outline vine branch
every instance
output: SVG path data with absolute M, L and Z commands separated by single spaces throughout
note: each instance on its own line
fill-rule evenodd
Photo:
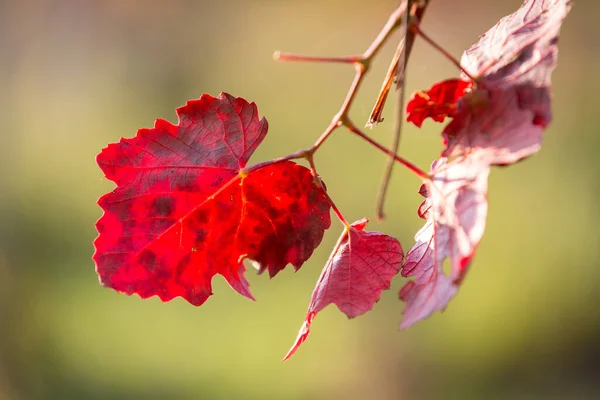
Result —
M 352 83 L 338 112 L 334 116 L 331 122 L 311 147 L 273 161 L 277 162 L 299 158 L 304 158 L 309 161 L 313 174 L 318 177 L 313 157 L 315 153 L 337 128 L 343 126 L 386 154 L 390 156 L 392 160 L 405 166 L 419 177 L 423 179 L 429 179 L 429 175 L 413 164 L 373 140 L 358 129 L 349 117 L 349 112 L 360 87 L 369 70 L 372 61 L 394 30 L 407 21 L 408 1 L 404 0 L 391 14 L 384 26 L 365 52 L 360 55 L 336 57 L 324 57 L 303 55 L 278 51 L 274 53 L 274 59 L 279 61 L 296 62 L 341 63 L 354 65 L 355 73 Z M 348 224 L 337 208 L 333 209 L 346 227 Z M 429 0 L 423 0 L 414 2 L 420 5 L 429 3 Z M 317 179 L 318 183 L 322 188 L 322 183 Z
M 329 57 L 309 56 L 292 53 L 281 52 L 277 51 L 274 55 L 274 59 L 279 61 L 298 62 L 339 63 L 353 64 L 355 68 L 355 76 L 340 109 L 334 116 L 330 124 L 309 151 L 312 155 L 336 129 L 344 124 L 344 121 L 347 117 L 353 101 L 363 80 L 369 70 L 371 62 L 394 30 L 402 24 L 402 17 L 406 9 L 406 2 L 403 1 L 401 5 L 391 13 L 385 25 L 374 40 L 363 54 L 359 55 L 340 57 Z

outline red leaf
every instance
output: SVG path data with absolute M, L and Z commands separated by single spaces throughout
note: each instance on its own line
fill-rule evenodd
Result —
M 379 299 L 382 291 L 389 288 L 392 277 L 398 273 L 404 256 L 402 248 L 398 240 L 383 233 L 364 231 L 368 219 L 363 219 L 352 224 L 350 229 L 341 235 L 323 270 L 312 295 L 307 315 L 294 344 L 283 360 L 290 358 L 309 335 L 311 323 L 315 316 L 329 304 L 336 304 L 341 311 L 351 318 L 368 312 Z
M 414 123 L 417 127 L 421 127 L 424 120 L 429 117 L 438 122 L 443 122 L 446 117 L 454 117 L 458 100 L 468 91 L 470 90 L 473 84 L 472 82 L 459 79 L 451 79 L 434 84 L 428 91 L 419 91 L 415 92 L 407 104 L 406 110 L 407 114 L 407 121 Z
M 477 78 L 477 90 L 465 97 L 459 107 L 455 118 L 446 128 L 443 133 L 448 145 L 442 156 L 450 157 L 476 150 L 485 151 L 489 164 L 504 165 L 514 163 L 538 151 L 541 145 L 542 133 L 551 120 L 550 95 L 551 75 L 556 65 L 558 49 L 557 44 L 560 27 L 570 8 L 570 0 L 526 0 L 520 9 L 500 21 L 463 54 L 461 65 Z
M 267 268 L 271 277 L 290 263 L 297 269 L 308 259 L 330 225 L 329 204 L 325 194 L 315 183 L 309 170 L 290 161 L 275 164 L 247 173 L 242 169 L 267 133 L 267 121 L 259 118 L 256 104 L 224 94 L 217 98 L 205 95 L 178 109 L 179 122 L 176 126 L 158 119 L 153 129 L 140 129 L 136 137 L 111 144 L 98 155 L 97 161 L 107 178 L 115 182 L 118 188 L 103 196 L 98 202 L 105 212 L 97 223 L 99 235 L 95 242 L 96 251 L 94 258 L 101 283 L 118 291 L 130 294 L 137 293 L 143 299 L 157 294 L 164 302 L 180 295 L 194 305 L 200 305 L 212 294 L 211 279 L 220 273 L 237 292 L 252 299 L 244 273 L 244 258 L 256 261 L 261 272 Z
M 432 181 L 425 183 L 419 191 L 427 197 L 419 208 L 419 216 L 427 220 L 424 226 L 415 236 L 416 243 L 406 256 L 406 261 L 401 271 L 403 276 L 416 276 L 414 280 L 406 284 L 400 291 L 400 298 L 407 303 L 401 328 L 405 328 L 425 318 L 435 311 L 444 309 L 456 293 L 457 289 L 465 274 L 484 232 L 487 212 L 487 182 L 489 167 L 485 161 L 474 157 L 467 157 L 448 163 L 445 157 L 434 162 L 431 169 Z M 450 276 L 445 275 L 443 269 L 443 260 L 450 258 L 451 270 Z

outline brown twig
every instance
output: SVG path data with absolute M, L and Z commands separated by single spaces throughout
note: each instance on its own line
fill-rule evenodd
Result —
M 414 42 L 415 35 L 412 31 L 408 29 L 408 24 L 406 24 L 407 29 L 401 39 L 391 62 L 374 106 L 367 123 L 367 127 L 372 127 L 383 121 L 382 113 L 393 81 L 396 79 L 396 87 L 400 89 L 404 81 L 404 72 L 408 59 L 410 56 Z M 408 12 L 408 16 L 404 16 L 402 19 L 416 21 L 421 21 L 431 0 L 403 0 L 404 12 Z M 405 63 L 400 63 L 401 57 Z
M 392 71 L 391 76 L 387 76 L 379 96 L 368 123 L 371 123 L 375 117 L 377 122 L 384 119 L 381 117 L 386 98 L 390 88 L 392 79 L 389 82 L 389 87 L 387 80 L 395 76 L 398 95 L 398 99 L 393 142 L 391 148 L 396 156 L 399 150 L 403 121 L 406 66 L 414 44 L 415 34 L 409 28 L 408 21 L 405 25 L 405 34 L 399 45 L 400 53 L 393 60 L 388 74 Z M 384 204 L 391 177 L 392 171 L 396 161 L 394 157 L 389 157 L 386 165 L 377 198 L 377 203 L 376 210 L 378 219 L 385 219 L 384 208 Z M 413 22 L 420 23 L 429 4 L 430 0 L 417 1 L 407 0 L 402 0 L 407 3 L 404 20 Z M 384 99 L 380 102 L 380 98 Z
M 406 33 L 400 40 L 386 74 L 374 106 L 370 114 L 366 127 L 372 128 L 384 120 L 382 114 L 392 84 L 397 74 L 398 66 L 400 59 L 405 53 L 405 41 Z
M 299 54 L 276 51 L 273 55 L 273 59 L 277 61 L 298 62 L 326 63 L 356 63 L 360 61 L 361 56 L 337 57 L 327 57 L 313 56 L 299 55 Z

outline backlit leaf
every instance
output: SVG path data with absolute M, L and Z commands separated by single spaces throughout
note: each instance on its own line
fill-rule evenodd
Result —
M 408 282 L 400 291 L 400 299 L 407 302 L 401 327 L 405 328 L 425 318 L 435 311 L 443 310 L 456 293 L 458 286 L 462 281 L 484 232 L 487 213 L 487 182 L 489 167 L 485 161 L 474 157 L 466 157 L 449 163 L 443 158 L 434 162 L 431 169 L 432 180 L 424 184 L 420 191 L 426 198 L 419 208 L 419 216 L 427 221 L 415 237 L 416 243 L 406 256 L 406 260 L 401 272 L 404 277 L 416 277 L 413 281 Z M 444 273 L 443 262 L 447 257 L 450 262 L 451 272 L 449 276 Z
M 97 223 L 99 235 L 95 242 L 96 251 L 93 258 L 102 284 L 128 294 L 136 293 L 143 298 L 158 295 L 164 302 L 180 295 L 194 305 L 201 305 L 212 293 L 211 280 L 218 273 L 240 294 L 252 298 L 244 273 L 244 259 L 256 261 L 260 272 L 267 270 L 272 278 L 290 262 L 297 270 L 309 258 L 330 225 L 329 202 L 308 169 L 289 161 L 277 163 L 247 173 L 244 169 L 248 160 L 267 133 L 267 121 L 259 118 L 256 105 L 223 93 L 219 98 L 204 95 L 178 109 L 179 122 L 176 126 L 159 119 L 153 128 L 139 130 L 137 136 L 108 146 L 96 158 L 107 178 L 117 183 L 117 188 L 104 196 L 98 202 L 105 212 Z
M 323 270 L 312 295 L 306 318 L 295 342 L 284 359 L 288 359 L 308 337 L 313 318 L 329 304 L 336 304 L 341 311 L 351 318 L 368 312 L 379 299 L 383 290 L 389 289 L 391 280 L 399 271 L 404 255 L 399 240 L 379 232 L 363 231 L 368 221 L 364 219 L 352 224 L 350 229 L 344 232 L 339 239 Z

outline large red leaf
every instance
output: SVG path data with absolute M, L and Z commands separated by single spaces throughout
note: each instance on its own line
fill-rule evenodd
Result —
M 487 212 L 487 180 L 489 172 L 489 166 L 484 160 L 472 156 L 448 162 L 443 158 L 434 162 L 431 169 L 432 180 L 424 184 L 420 191 L 426 198 L 419 208 L 419 216 L 427 220 L 424 226 L 415 236 L 416 243 L 406 256 L 406 260 L 401 272 L 405 277 L 416 276 L 414 280 L 409 282 L 401 289 L 400 298 L 407 303 L 401 327 L 405 328 L 426 317 L 435 311 L 444 309 L 456 293 L 457 289 L 465 274 L 484 232 Z M 444 274 L 443 263 L 446 258 L 450 260 L 451 270 L 450 277 Z
M 272 277 L 289 263 L 297 269 L 308 259 L 330 225 L 329 204 L 326 196 L 316 184 L 309 170 L 290 161 L 273 164 L 247 173 L 244 169 L 248 160 L 267 133 L 267 121 L 259 118 L 256 104 L 224 94 L 217 98 L 205 95 L 178 109 L 179 122 L 176 126 L 158 119 L 154 128 L 139 130 L 137 136 L 108 146 L 96 158 L 107 178 L 117 183 L 117 188 L 104 196 L 98 202 L 105 212 L 97 224 L 99 235 L 95 242 L 96 251 L 94 257 L 101 284 L 129 294 L 137 293 L 143 298 L 158 295 L 164 302 L 180 295 L 194 305 L 200 305 L 212 294 L 211 281 L 214 275 L 221 274 L 236 291 L 252 299 L 244 273 L 244 258 L 256 261 L 260 272 L 267 269 Z
M 336 304 L 341 311 L 351 318 L 368 312 L 379 299 L 383 290 L 389 289 L 391 280 L 399 271 L 404 256 L 402 248 L 398 240 L 392 237 L 379 232 L 363 231 L 368 221 L 364 219 L 352 224 L 350 229 L 343 232 L 327 262 L 312 294 L 310 303 L 306 317 L 295 342 L 283 360 L 290 358 L 310 334 L 310 326 L 315 316 L 329 304 Z

